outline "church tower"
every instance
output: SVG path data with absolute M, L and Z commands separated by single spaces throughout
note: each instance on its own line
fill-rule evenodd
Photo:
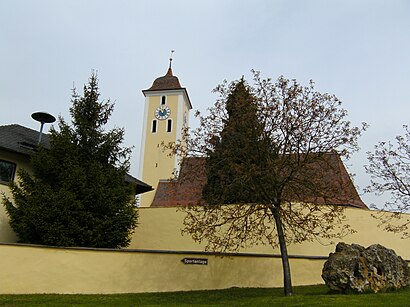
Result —
M 177 77 L 173 75 L 171 66 L 172 58 L 167 72 L 164 76 L 155 79 L 152 85 L 149 89 L 142 91 L 145 97 L 143 131 L 141 145 L 139 178 L 144 182 L 156 189 L 160 180 L 169 180 L 175 172 L 179 170 L 180 157 L 176 156 L 169 157 L 169 152 L 164 151 L 161 145 L 176 141 L 182 138 L 182 134 L 183 128 L 188 127 L 189 113 L 192 107 L 186 88 L 181 87 L 180 83 Z M 141 195 L 140 204 L 141 207 L 150 207 L 155 194 L 155 190 Z

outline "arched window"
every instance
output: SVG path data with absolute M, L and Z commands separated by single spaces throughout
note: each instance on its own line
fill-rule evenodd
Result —
M 166 96 L 161 96 L 161 105 L 165 105 L 166 103 Z
M 172 130 L 172 119 L 168 119 L 167 122 L 166 132 L 171 132 Z
M 151 129 L 152 133 L 156 133 L 157 131 L 157 120 L 154 119 L 152 122 L 152 126 Z

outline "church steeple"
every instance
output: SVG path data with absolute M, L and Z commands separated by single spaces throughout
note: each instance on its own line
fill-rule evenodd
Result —
M 186 91 L 185 88 L 182 88 L 180 83 L 178 77 L 177 77 L 173 75 L 172 66 L 172 54 L 174 50 L 171 51 L 171 56 L 169 59 L 169 66 L 166 74 L 163 76 L 157 78 L 153 81 L 152 85 L 149 89 L 142 91 L 145 93 L 144 94 L 149 91 L 164 91 L 178 89 L 182 89 Z
M 170 142 L 174 142 L 182 138 L 182 132 L 184 128 L 188 126 L 189 115 L 189 111 L 192 107 L 187 90 L 181 86 L 178 78 L 173 75 L 172 66 L 172 54 L 172 50 L 167 73 L 163 76 L 159 77 L 154 80 L 150 88 L 142 91 L 145 97 L 145 105 L 143 130 L 140 159 L 140 172 L 139 177 L 145 182 L 156 188 L 160 180 L 169 180 L 175 172 L 179 170 L 179 166 L 181 157 L 176 156 L 170 157 L 168 152 L 164 152 L 162 145 Z M 145 207 L 150 206 L 155 195 L 155 191 L 141 195 L 141 206 Z

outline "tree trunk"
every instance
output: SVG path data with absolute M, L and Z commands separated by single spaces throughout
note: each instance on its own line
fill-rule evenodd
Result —
M 274 217 L 277 230 L 278 237 L 281 254 L 283 272 L 284 284 L 284 292 L 285 296 L 289 296 L 293 295 L 290 268 L 285 237 L 283 229 L 283 226 L 279 209 L 279 205 L 271 207 L 271 211 Z

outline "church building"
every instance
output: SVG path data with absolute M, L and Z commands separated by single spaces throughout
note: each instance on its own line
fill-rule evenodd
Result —
M 202 198 L 202 189 L 207 180 L 205 169 L 206 158 L 171 156 L 163 149 L 163 145 L 182 139 L 184 128 L 189 128 L 189 114 L 192 106 L 187 89 L 183 87 L 169 64 L 166 74 L 155 79 L 150 87 L 142 91 L 144 98 L 142 139 L 138 179 L 126 175 L 125 182 L 136 183 L 140 201 L 138 227 L 132 235 L 130 245 L 124 250 L 113 250 L 89 248 L 69 248 L 16 244 L 17 238 L 8 223 L 8 217 L 4 209 L 0 206 L 0 253 L 2 260 L 0 264 L 1 294 L 60 293 L 99 294 L 204 290 L 238 287 L 254 288 L 283 287 L 282 263 L 279 248 L 260 237 L 260 244 L 244 245 L 227 257 L 222 257 L 218 251 L 205 250 L 207 241 L 198 242 L 188 235 L 181 235 L 187 213 L 177 207 L 188 205 L 207 205 Z M 385 231 L 374 217 L 377 211 L 369 210 L 360 197 L 339 155 L 335 152 L 324 153 L 304 174 L 320 187 L 326 186 L 338 195 L 337 199 L 323 199 L 319 187 L 310 193 L 304 190 L 298 191 L 298 195 L 285 195 L 288 200 L 294 202 L 302 201 L 315 204 L 332 204 L 345 207 L 344 216 L 339 221 L 343 243 L 364 245 L 379 244 L 392 249 L 404 259 L 410 259 L 409 245 L 398 234 Z M 15 173 L 20 168 L 30 169 L 30 154 L 38 142 L 38 132 L 18 125 L 0 126 L 0 190 L 10 196 L 7 183 L 16 179 Z M 292 242 L 288 244 L 288 253 L 292 270 L 292 281 L 295 286 L 323 284 L 322 269 L 329 254 L 335 250 L 335 243 L 324 237 L 316 241 Z M 48 147 L 48 137 L 45 133 L 41 142 L 44 147 Z M 343 232 L 348 223 L 348 232 Z M 382 213 L 393 217 L 393 213 Z
M 204 204 L 202 197 L 202 188 L 206 182 L 205 167 L 205 158 L 191 157 L 186 157 L 181 161 L 182 157 L 170 155 L 169 151 L 164 150 L 164 145 L 181 139 L 183 129 L 188 127 L 189 121 L 189 112 L 192 108 L 187 89 L 181 86 L 179 79 L 174 75 L 171 67 L 172 59 L 170 59 L 170 64 L 166 74 L 155 79 L 150 88 L 142 91 L 145 97 L 144 116 L 141 149 L 139 178 L 154 188 L 154 190 L 141 195 L 140 207 L 168 207 Z M 368 209 L 361 199 L 338 153 L 327 153 L 322 162 L 318 162 L 312 169 L 310 176 L 314 177 L 320 185 L 329 187 L 339 195 L 331 204 L 357 208 Z M 292 195 L 289 200 L 296 202 L 301 201 L 322 204 L 328 203 L 316 195 L 309 195 L 305 193 L 303 200 Z M 175 174 L 179 174 L 175 180 Z

